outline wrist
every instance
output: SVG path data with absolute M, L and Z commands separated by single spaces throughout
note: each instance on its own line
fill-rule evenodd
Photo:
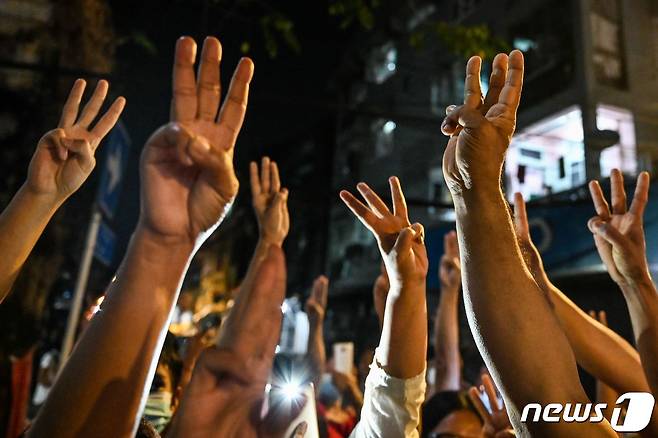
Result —
M 144 224 L 140 221 L 135 230 L 132 237 L 133 242 L 142 246 L 148 251 L 149 257 L 158 260 L 164 257 L 164 260 L 181 259 L 189 259 L 194 253 L 196 248 L 195 244 L 188 236 L 166 235 L 153 230 L 149 226 Z
M 624 294 L 632 294 L 647 293 L 654 294 L 656 293 L 656 289 L 654 284 L 649 273 L 646 271 L 636 277 L 632 278 L 624 279 L 617 283 L 620 288 Z
M 448 285 L 441 283 L 440 288 L 440 292 L 442 296 L 455 296 L 459 295 L 460 286 Z
M 36 190 L 26 182 L 19 189 L 15 196 L 17 200 L 25 202 L 30 205 L 30 209 L 36 212 L 53 214 L 63 203 L 66 199 L 66 196 L 62 196 L 54 192 L 45 192 Z
M 283 239 L 278 239 L 272 236 L 260 229 L 259 232 L 259 240 L 257 246 L 264 248 L 268 248 L 271 246 L 275 246 L 281 248 L 283 243 Z
M 452 194 L 453 201 L 455 206 L 455 212 L 457 216 L 463 216 L 491 207 L 498 207 L 501 202 L 505 205 L 505 199 L 502 191 L 500 187 L 500 181 L 496 180 L 495 182 L 487 185 L 483 184 L 477 186 L 477 188 L 473 188 Z

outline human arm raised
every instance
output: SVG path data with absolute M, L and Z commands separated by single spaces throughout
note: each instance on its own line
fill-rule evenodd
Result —
M 501 175 L 504 158 L 516 125 L 516 113 L 520 100 L 524 66 L 522 53 L 514 50 L 510 55 L 498 54 L 494 60 L 487 98 L 482 98 L 480 83 L 480 57 L 472 57 L 467 63 L 464 106 L 452 108 L 442 125 L 443 132 L 451 136 L 443 156 L 443 172 L 454 201 L 462 267 L 463 292 L 469 323 L 479 349 L 495 382 L 502 392 L 511 421 L 517 433 L 541 436 L 615 436 L 609 424 L 531 423 L 521 423 L 520 412 L 528 403 L 589 402 L 580 383 L 573 352 L 550 306 L 525 265 L 516 238 L 513 225 L 501 187 Z
M 210 37 L 204 43 L 198 77 L 195 78 L 196 43 L 190 37 L 183 37 L 177 41 L 173 75 L 173 94 L 170 122 L 154 132 L 145 145 L 140 164 L 141 188 L 141 205 L 138 223 L 115 280 L 109 288 L 101 311 L 93 318 L 61 372 L 45 404 L 29 431 L 29 436 L 49 436 L 53 437 L 86 436 L 133 437 L 148 384 L 152 378 L 176 298 L 191 258 L 199 247 L 222 221 L 236 196 L 239 185 L 233 169 L 233 149 L 244 117 L 253 65 L 247 58 L 240 62 L 233 76 L 226 101 L 216 117 L 220 101 L 219 72 L 221 45 L 217 39 Z
M 117 98 L 107 111 L 93 124 L 107 95 L 109 86 L 106 80 L 99 81 L 93 94 L 83 109 L 79 108 L 86 85 L 86 80 L 76 80 L 64 105 L 58 127 L 46 133 L 39 141 L 29 166 L 27 179 L 0 216 L 0 252 L 2 256 L 0 263 L 0 303 L 8 295 L 20 270 L 49 221 L 60 206 L 84 183 L 95 167 L 95 153 L 102 140 L 116 123 L 125 105 L 125 99 L 121 97 Z
M 444 253 L 441 258 L 439 269 L 440 291 L 439 304 L 436 311 L 434 330 L 434 345 L 436 369 L 436 376 L 435 391 L 459 391 L 461 387 L 461 356 L 459 348 L 459 320 L 458 315 L 461 281 L 461 267 L 459 257 L 459 251 L 456 232 L 452 231 L 444 235 Z
M 646 255 L 646 246 L 643 225 L 643 216 L 648 200 L 650 178 L 648 172 L 641 172 L 637 179 L 634 196 L 629 208 L 627 202 L 622 173 L 616 168 L 611 173 L 611 210 L 597 181 L 592 181 L 589 186 L 597 215 L 589 220 L 588 227 L 592 233 L 597 250 L 612 279 L 616 282 L 622 292 L 628 307 L 635 337 L 636 344 L 647 381 L 654 395 L 658 395 L 658 294 L 650 273 Z

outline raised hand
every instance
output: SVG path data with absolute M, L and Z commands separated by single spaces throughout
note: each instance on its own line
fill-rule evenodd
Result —
M 160 236 L 197 244 L 212 233 L 231 207 L 239 186 L 233 167 L 234 146 L 242 124 L 246 110 L 250 82 L 253 74 L 253 62 L 247 58 L 242 59 L 235 70 L 225 101 L 220 109 L 221 86 L 219 68 L 221 57 L 221 46 L 217 38 L 209 37 L 204 41 L 198 73 L 195 79 L 194 66 L 196 55 L 196 43 L 190 37 L 182 37 L 177 41 L 173 74 L 173 93 L 170 122 L 157 130 L 148 140 L 142 156 L 142 201 L 140 225 Z
M 441 128 L 443 133 L 451 136 L 443 156 L 443 170 L 446 181 L 452 193 L 462 193 L 479 184 L 481 190 L 500 190 L 498 185 L 505 153 L 508 147 L 515 129 L 516 113 L 520 100 L 523 77 L 523 54 L 516 49 L 508 55 L 500 54 L 494 58 L 489 88 L 486 98 L 482 98 L 480 79 L 481 59 L 476 56 L 469 59 L 466 70 L 464 105 L 458 106 L 451 106 L 446 109 L 447 116 L 444 120 Z
M 483 438 L 507 438 L 516 436 L 509 419 L 507 412 L 503 403 L 499 401 L 493 381 L 488 374 L 482 374 L 482 385 L 479 391 L 476 387 L 471 387 L 468 392 L 469 397 L 483 421 L 482 434 Z M 487 409 L 483 401 L 486 395 L 491 410 Z
M 281 246 L 288 233 L 290 224 L 289 219 L 289 214 L 287 206 L 288 192 L 286 188 L 281 188 L 279 173 L 277 163 L 264 156 L 261 162 L 260 175 L 257 162 L 250 162 L 250 176 L 252 195 L 252 202 L 258 221 L 260 238 L 266 242 Z
M 322 275 L 315 279 L 312 289 L 311 294 L 307 300 L 305 305 L 307 314 L 308 314 L 310 321 L 319 322 L 323 321 L 326 313 L 328 294 L 328 290 L 329 282 L 326 276 Z
M 398 283 L 425 281 L 428 267 L 426 250 L 424 244 L 424 230 L 422 225 L 418 223 L 411 225 L 408 216 L 406 202 L 397 177 L 390 177 L 389 182 L 393 204 L 393 213 L 377 194 L 365 183 L 358 183 L 357 188 L 367 203 L 367 207 L 349 192 L 344 190 L 339 194 L 342 200 L 365 226 L 371 231 L 377 240 L 388 273 L 389 281 Z
M 271 371 L 276 344 L 279 338 L 282 316 L 280 308 L 285 296 L 286 272 L 282 249 L 272 246 L 254 277 L 246 280 L 232 310 L 223 327 L 217 347 L 212 347 L 201 354 L 176 416 L 172 423 L 170 435 L 174 437 L 203 437 L 207 436 L 236 437 L 279 437 L 301 408 L 301 404 L 290 405 L 286 403 L 271 407 L 265 418 L 261 417 L 266 384 Z
M 646 247 L 643 226 L 643 215 L 648 199 L 650 179 L 648 172 L 642 172 L 638 177 L 634 197 L 628 209 L 622 173 L 617 169 L 613 169 L 611 176 L 611 186 L 612 212 L 597 181 L 590 182 L 589 187 L 597 215 L 588 221 L 588 227 L 593 234 L 596 247 L 603 262 L 613 280 L 621 286 L 628 286 L 643 282 L 651 282 L 651 278 L 646 257 Z
M 597 215 L 588 221 L 588 227 L 593 234 L 598 252 L 610 275 L 623 292 L 631 318 L 637 348 L 640 354 L 642 366 L 649 385 L 654 394 L 658 394 L 658 293 L 651 277 L 646 256 L 646 247 L 643 226 L 643 214 L 647 204 L 650 179 L 648 172 L 643 172 L 638 176 L 633 201 L 628 209 L 622 174 L 618 169 L 613 169 L 611 176 L 611 212 L 598 182 L 592 181 L 589 186 Z
M 405 379 L 415 377 L 424 372 L 426 366 L 425 359 L 427 336 L 426 278 L 428 267 L 427 253 L 424 243 L 424 230 L 422 225 L 418 223 L 411 225 L 408 216 L 406 202 L 397 177 L 390 177 L 389 182 L 393 204 L 393 213 L 377 194 L 364 183 L 358 183 L 357 188 L 369 206 L 364 204 L 347 191 L 341 191 L 340 197 L 360 221 L 370 230 L 377 240 L 386 270 L 389 284 L 382 321 L 382 331 L 379 345 L 376 351 L 377 362 L 389 376 Z
M 439 269 L 439 278 L 442 291 L 458 291 L 461 284 L 461 267 L 459 255 L 459 249 L 457 239 L 457 235 L 455 231 L 450 231 L 444 235 L 444 253 L 441 258 Z
M 92 127 L 92 123 L 96 118 L 107 95 L 109 84 L 104 80 L 99 81 L 93 94 L 80 113 L 79 107 L 87 82 L 79 78 L 74 84 L 63 108 L 58 127 L 44 135 L 40 140 L 29 166 L 26 187 L 37 194 L 51 196 L 55 202 L 61 203 L 80 187 L 90 174 L 95 166 L 95 152 L 102 140 L 115 125 L 125 106 L 125 98 L 119 96 L 110 107 Z

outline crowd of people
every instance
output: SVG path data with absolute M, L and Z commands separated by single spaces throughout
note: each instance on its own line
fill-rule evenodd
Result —
M 551 282 L 530 233 L 523 196 L 515 194 L 512 210 L 500 186 L 506 151 L 514 133 L 524 74 L 523 54 L 517 50 L 494 57 L 487 95 L 481 93 L 479 56 L 467 62 L 463 104 L 449 106 L 440 129 L 449 139 L 443 157 L 443 173 L 454 202 L 457 229 L 444 235 L 444 251 L 438 270 L 441 291 L 431 338 L 428 334 L 427 274 L 435 268 L 429 266 L 423 225 L 410 219 L 400 179 L 390 176 L 390 205 L 364 182 L 355 186 L 361 198 L 344 189 L 339 197 L 376 239 L 382 258 L 381 274 L 373 283 L 373 302 L 379 321 L 379 344 L 346 369 L 325 352 L 324 319 L 329 305 L 329 280 L 319 275 L 305 304 L 309 325 L 308 346 L 300 364 L 276 354 L 282 326 L 282 304 L 286 295 L 286 263 L 282 245 L 289 231 L 288 191 L 282 184 L 277 164 L 266 157 L 251 163 L 249 184 L 260 236 L 247 271 L 234 295 L 231 311 L 194 321 L 188 303 L 175 307 L 191 258 L 227 215 L 240 186 L 233 164 L 234 147 L 245 115 L 254 65 L 249 58 L 240 59 L 222 104 L 220 78 L 221 44 L 215 37 L 205 38 L 196 75 L 196 42 L 185 36 L 176 41 L 170 121 L 155 130 L 144 146 L 140 164 L 141 204 L 139 219 L 117 274 L 61 369 L 45 374 L 34 419 L 22 430 L 25 437 L 249 437 L 505 437 L 512 436 L 617 437 L 614 407 L 619 393 L 658 394 L 658 296 L 647 264 L 643 222 L 650 180 L 647 172 L 641 172 L 629 207 L 621 172 L 612 171 L 610 204 L 597 181 L 590 184 L 595 213 L 587 224 L 603 263 L 626 299 L 635 337 L 634 346 L 607 327 L 605 313 L 585 313 Z M 43 136 L 30 163 L 27 180 L 0 217 L 0 301 L 11 292 L 14 280 L 53 214 L 86 180 L 94 168 L 96 148 L 116 123 L 126 103 L 121 96 L 99 117 L 109 84 L 101 80 L 81 111 L 85 80 L 76 81 L 64 106 L 58 127 Z M 524 408 L 531 404 L 573 406 L 607 402 L 604 417 L 596 421 L 526 421 Z M 463 377 L 458 310 L 462 294 L 469 325 L 485 365 L 479 378 L 470 383 Z M 577 364 L 597 379 L 597 401 L 587 398 L 577 371 Z M 183 348 L 169 329 L 171 321 L 192 331 Z M 640 437 L 658 437 L 658 413 L 655 409 Z M 291 368 L 304 370 L 303 377 L 291 391 L 289 377 Z M 427 362 L 428 338 L 433 340 L 434 358 Z

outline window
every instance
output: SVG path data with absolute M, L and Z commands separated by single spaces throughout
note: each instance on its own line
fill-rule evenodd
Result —
M 619 136 L 619 143 L 604 149 L 601 153 L 600 158 L 600 167 L 602 176 L 609 176 L 612 169 L 617 168 L 628 174 L 637 174 L 636 143 L 634 120 L 633 115 L 629 110 L 617 107 L 600 104 L 596 109 L 596 116 L 597 128 L 600 130 L 610 130 L 618 132 Z
M 527 199 L 565 190 L 583 184 L 585 180 L 585 159 L 583 139 L 582 114 L 578 107 L 572 106 L 558 113 L 539 121 L 516 133 L 512 141 L 507 157 L 505 170 L 508 184 L 508 193 L 510 197 L 517 191 L 521 192 Z

